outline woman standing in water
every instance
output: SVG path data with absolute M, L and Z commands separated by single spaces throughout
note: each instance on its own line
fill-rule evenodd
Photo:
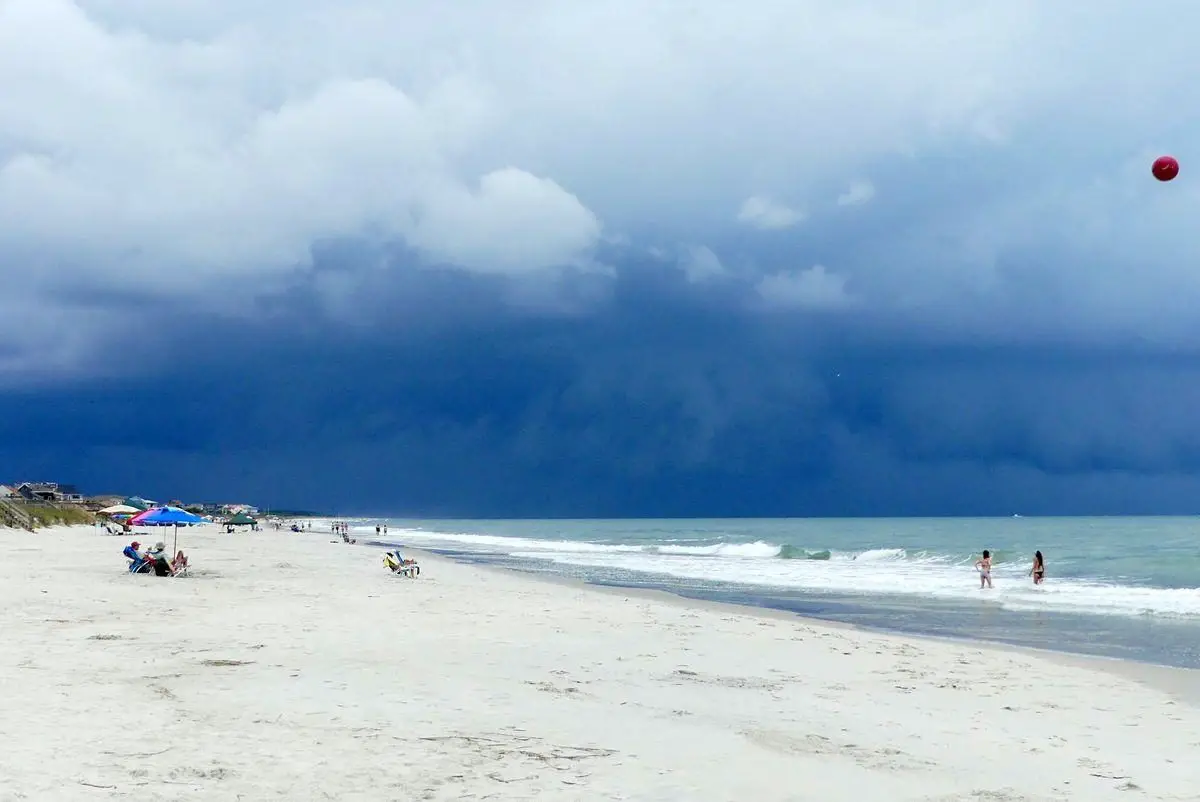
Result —
M 1043 554 L 1039 550 L 1035 552 L 1032 568 L 1031 566 L 1030 574 L 1033 578 L 1034 584 L 1039 586 L 1043 582 L 1045 572 Z
M 991 556 L 989 550 L 983 550 L 981 559 L 976 562 L 974 566 L 978 569 L 980 576 L 980 589 L 992 588 L 992 582 L 990 574 L 992 562 Z

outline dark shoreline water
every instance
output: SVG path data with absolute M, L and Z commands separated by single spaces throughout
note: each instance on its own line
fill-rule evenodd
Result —
M 369 545 L 419 549 L 463 563 L 504 568 L 529 575 L 566 578 L 601 587 L 660 591 L 691 599 L 787 612 L 806 618 L 835 622 L 877 631 L 1035 648 L 1070 654 L 1103 657 L 1178 668 L 1200 669 L 1200 629 L 1194 622 L 1150 617 L 1077 614 L 1055 611 L 1013 611 L 986 603 L 986 595 L 976 604 L 898 596 L 849 594 L 778 589 L 713 582 L 682 581 L 669 576 L 608 569 L 601 573 L 584 566 L 569 566 L 499 554 L 406 544 L 398 539 Z

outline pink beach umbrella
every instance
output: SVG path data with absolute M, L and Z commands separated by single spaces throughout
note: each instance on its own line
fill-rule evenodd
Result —
M 145 511 L 135 516 L 129 523 L 133 526 L 170 526 L 174 528 L 175 536 L 172 553 L 177 552 L 179 527 L 207 523 L 207 519 L 178 508 L 169 506 Z

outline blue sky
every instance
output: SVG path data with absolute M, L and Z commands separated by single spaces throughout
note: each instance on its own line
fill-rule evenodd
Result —
M 1200 244 L 1190 234 L 1200 195 L 1190 174 L 1200 131 L 1200 89 L 1188 71 L 1200 9 L 1191 3 L 895 2 L 483 2 L 0 0 L 0 479 L 50 478 L 108 491 L 427 515 L 827 515 L 1200 512 Z M 1150 178 L 1151 160 L 1165 151 L 1181 158 L 1181 178 L 1164 185 Z

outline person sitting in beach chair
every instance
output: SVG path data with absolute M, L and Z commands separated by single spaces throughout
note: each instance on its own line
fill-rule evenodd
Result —
M 420 569 L 415 560 L 408 559 L 404 559 L 398 551 L 396 552 L 386 552 L 383 560 L 385 565 L 394 573 L 410 577 L 419 576 Z
M 180 549 L 170 564 L 171 575 L 176 577 L 188 575 L 188 560 L 184 552 Z
M 138 550 L 141 544 L 137 541 L 133 541 L 130 545 L 126 546 L 122 553 L 130 562 L 128 567 L 129 573 L 139 573 L 145 566 L 146 562 L 144 557 Z
M 163 577 L 171 575 L 171 566 L 165 554 L 165 544 L 160 540 L 145 556 L 146 561 L 152 566 L 154 571 L 157 576 Z

